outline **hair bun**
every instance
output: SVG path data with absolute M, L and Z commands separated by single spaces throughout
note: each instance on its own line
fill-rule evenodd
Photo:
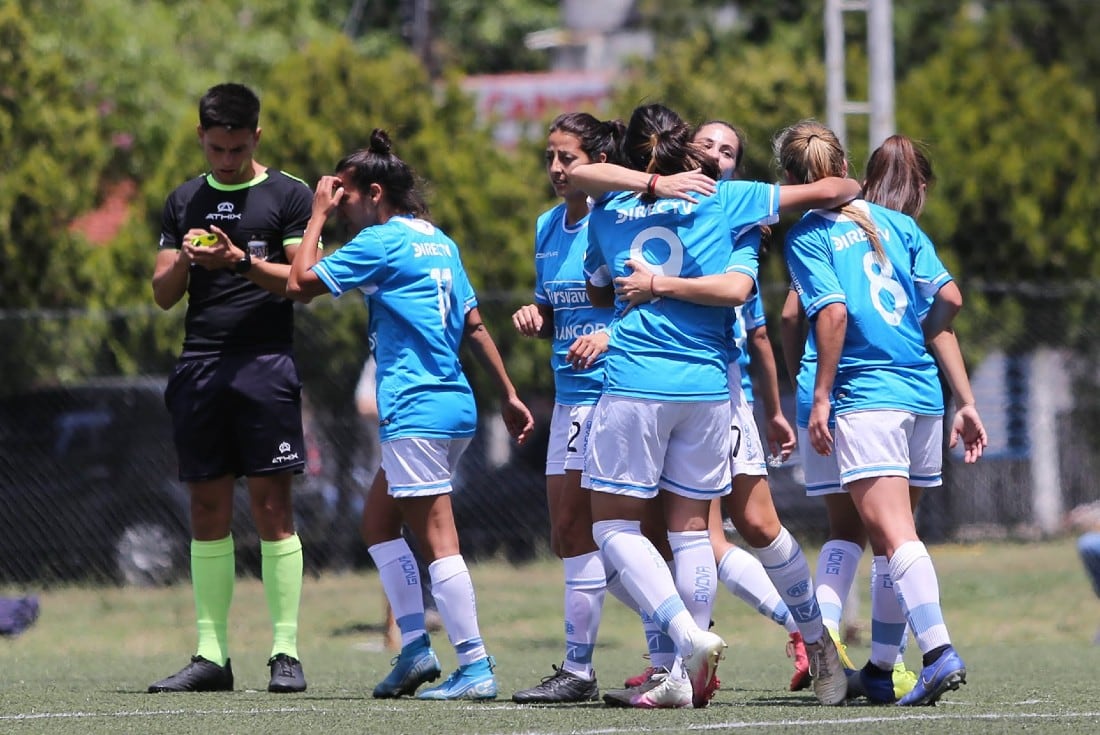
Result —
M 392 143 L 386 131 L 380 128 L 375 128 L 370 135 L 369 150 L 373 153 L 383 155 L 389 155 L 392 151 Z

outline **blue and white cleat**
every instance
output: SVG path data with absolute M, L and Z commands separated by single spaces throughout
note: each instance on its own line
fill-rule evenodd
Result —
M 443 684 L 417 693 L 417 699 L 436 700 L 487 700 L 496 698 L 498 689 L 493 672 L 495 660 L 488 656 L 471 663 L 461 666 L 453 672 Z
M 425 633 L 419 638 L 403 647 L 398 656 L 392 660 L 394 667 L 388 676 L 373 689 L 373 698 L 393 698 L 413 694 L 422 683 L 438 680 L 441 674 L 441 667 L 439 661 L 430 644 L 429 636 Z
M 948 646 L 936 661 L 924 667 L 912 690 L 898 701 L 898 706 L 934 705 L 946 691 L 958 689 L 961 684 L 965 684 L 966 676 L 965 664 L 952 646 Z

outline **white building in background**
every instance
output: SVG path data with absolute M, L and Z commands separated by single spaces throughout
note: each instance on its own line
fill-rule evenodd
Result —
M 523 137 L 537 137 L 543 134 L 546 123 L 556 115 L 568 111 L 587 111 L 598 116 L 606 115 L 613 80 L 627 58 L 652 56 L 655 44 L 651 33 L 637 28 L 635 13 L 636 0 L 561 0 L 561 26 L 529 34 L 525 42 L 529 48 L 546 50 L 550 57 L 550 72 L 470 76 L 464 80 L 462 88 L 476 96 L 479 118 L 493 124 L 497 140 L 504 145 L 514 145 Z

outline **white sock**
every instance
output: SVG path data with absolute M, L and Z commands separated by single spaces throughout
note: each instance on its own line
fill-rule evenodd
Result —
M 950 637 L 943 619 L 937 576 L 925 545 L 919 541 L 911 541 L 901 545 L 889 560 L 890 575 L 909 624 L 923 654 L 937 647 L 950 644 Z
M 829 540 L 822 546 L 817 562 L 817 567 L 814 579 L 816 594 L 824 625 L 839 636 L 844 604 L 850 593 L 863 551 L 859 545 L 844 540 Z
M 474 588 L 466 565 L 461 555 L 454 555 L 435 560 L 429 567 L 433 596 L 456 654 L 459 666 L 465 665 L 485 657 L 487 653 L 478 626 Z
M 606 591 L 618 600 L 625 606 L 636 613 L 642 616 L 642 611 L 640 607 L 623 585 L 621 575 L 615 570 L 605 564 L 605 569 L 607 576 L 605 585 Z
M 404 537 L 369 546 L 368 551 L 379 573 L 381 584 L 392 609 L 395 620 L 401 632 L 402 647 L 414 641 L 426 632 L 420 575 L 415 558 Z
M 662 630 L 657 620 L 642 611 L 641 619 L 651 666 L 655 668 L 663 668 L 671 670 L 677 657 L 675 644 L 669 635 Z
M 639 616 L 642 625 L 651 666 L 670 668 L 675 657 L 675 647 L 670 638 L 662 632 L 652 617 L 644 612 L 626 589 L 622 582 L 622 576 L 605 563 L 605 568 L 608 574 L 606 589 L 617 599 Z
M 717 588 L 717 574 L 713 552 L 708 531 L 692 531 L 668 532 L 667 534 L 673 553 L 673 570 L 677 591 L 696 624 L 703 630 L 709 630 L 714 599 Z
M 592 658 L 601 616 L 606 586 L 606 574 L 601 553 L 598 551 L 563 559 L 565 575 L 565 592 L 564 601 L 566 648 L 563 669 L 586 679 L 593 679 Z
M 823 634 L 821 616 L 807 562 L 800 546 L 785 527 L 781 527 L 779 534 L 768 546 L 754 550 L 779 594 L 787 605 L 802 635 L 806 644 L 818 642 Z
M 790 634 L 798 630 L 786 604 L 782 599 L 761 563 L 754 555 L 736 546 L 732 546 L 724 555 L 717 569 L 719 579 L 730 592 L 748 604 L 761 614 L 784 626 Z
M 639 521 L 612 520 L 594 522 L 593 536 L 604 555 L 604 562 L 618 572 L 625 587 L 631 596 L 665 633 L 671 637 L 678 650 L 691 650 L 691 634 L 699 629 L 678 594 L 671 574 L 665 561 L 653 545 L 641 532 Z
M 900 656 L 901 643 L 906 633 L 906 618 L 889 572 L 889 563 L 885 556 L 875 555 L 872 560 L 871 619 L 871 648 L 869 660 L 881 669 L 891 669 Z

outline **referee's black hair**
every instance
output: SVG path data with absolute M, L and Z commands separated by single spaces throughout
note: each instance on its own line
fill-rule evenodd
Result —
M 257 130 L 261 105 L 258 97 L 251 89 L 244 85 L 235 83 L 226 83 L 212 86 L 201 98 L 198 106 L 200 127 L 204 130 L 215 128 L 224 128 L 228 130 L 246 129 L 253 131 Z

